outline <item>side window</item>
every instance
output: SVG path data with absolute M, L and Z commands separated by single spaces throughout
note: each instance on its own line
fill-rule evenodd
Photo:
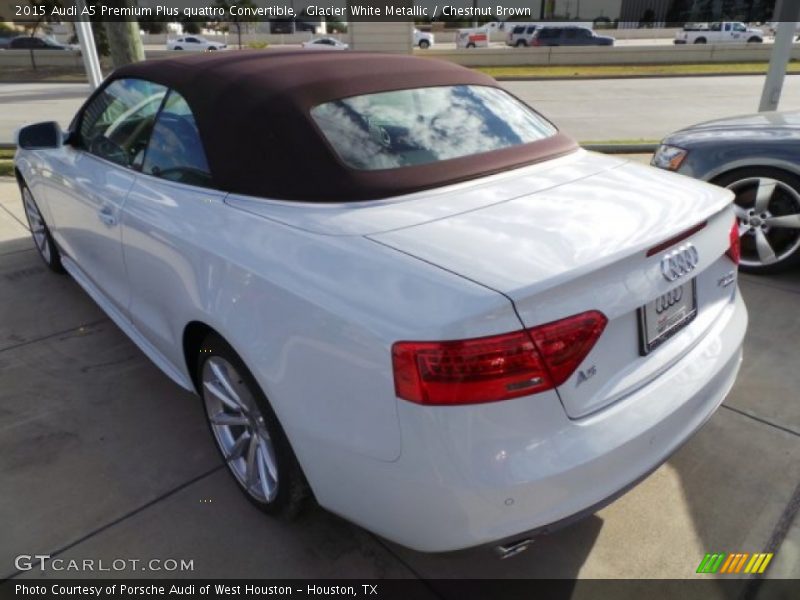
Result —
M 534 26 L 529 26 L 527 30 L 527 34 L 531 34 L 535 31 L 536 27 Z
M 79 146 L 92 154 L 123 166 L 132 167 L 140 164 L 155 117 L 166 93 L 166 87 L 147 81 L 136 79 L 121 79 L 113 82 L 108 86 L 87 106 L 82 115 L 79 128 Z
M 191 43 L 199 43 L 199 40 L 195 38 L 191 37 L 187 38 L 186 37 L 186 42 Z
M 145 156 L 143 169 L 144 173 L 172 181 L 193 185 L 207 187 L 211 186 L 211 178 L 205 154 L 193 114 L 183 97 L 176 92 L 171 91 L 156 121 Z

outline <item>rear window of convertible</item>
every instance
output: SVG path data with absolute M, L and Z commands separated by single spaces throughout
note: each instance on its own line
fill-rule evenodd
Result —
M 388 169 L 429 163 L 479 154 L 538 141 L 557 134 L 555 127 L 535 112 L 501 89 L 483 86 L 456 85 L 385 92 L 352 97 L 324 103 L 311 109 L 312 118 L 341 160 L 351 168 L 362 170 Z

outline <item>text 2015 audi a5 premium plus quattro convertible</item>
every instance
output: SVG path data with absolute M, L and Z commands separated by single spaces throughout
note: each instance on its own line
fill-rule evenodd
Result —
M 29 126 L 18 133 L 17 175 L 34 239 L 42 257 L 55 270 L 65 269 L 174 382 L 201 395 L 214 438 L 236 482 L 253 502 L 269 513 L 294 514 L 305 497 L 391 540 L 424 551 L 444 551 L 488 543 L 514 544 L 530 535 L 596 509 L 657 467 L 712 415 L 732 386 L 738 370 L 747 315 L 736 285 L 739 246 L 731 192 L 675 174 L 584 151 L 549 122 L 481 74 L 448 63 L 411 57 L 299 51 L 206 54 L 132 65 L 118 70 L 87 100 L 65 134 L 53 122 Z

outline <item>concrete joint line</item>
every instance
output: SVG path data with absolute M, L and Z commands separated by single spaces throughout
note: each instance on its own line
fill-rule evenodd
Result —
M 93 530 L 87 534 L 79 538 L 56 550 L 49 553 L 50 557 L 56 557 L 72 548 L 109 529 L 138 514 L 181 491 L 186 488 L 224 468 L 225 464 L 220 464 L 191 479 L 184 482 L 140 506 L 109 522 Z M 17 570 L 8 575 L 0 577 L 0 582 L 8 580 L 26 572 Z

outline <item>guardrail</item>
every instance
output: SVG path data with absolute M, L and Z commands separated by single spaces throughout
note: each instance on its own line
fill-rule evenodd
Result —
M 700 63 L 768 62 L 773 48 L 759 44 L 734 45 L 730 44 L 695 44 L 686 46 L 678 45 L 594 47 L 494 48 L 451 50 L 441 49 L 413 50 L 416 55 L 442 59 L 466 66 L 593 65 L 679 64 Z M 32 67 L 34 59 L 36 66 L 82 68 L 82 60 L 79 52 L 51 50 L 0 50 L 0 67 Z M 148 58 L 162 58 L 175 53 L 164 50 L 153 50 L 146 53 Z M 792 59 L 800 59 L 800 43 L 792 49 Z
M 83 64 L 81 55 L 79 51 L 61 50 L 9 50 L 5 49 L 0 51 L 0 68 L 7 67 L 14 67 L 33 68 L 34 66 L 41 67 L 66 67 L 83 69 Z
M 423 51 L 414 50 L 417 55 L 447 60 L 464 66 L 477 67 L 482 66 L 613 65 L 662 64 L 725 63 L 748 62 L 768 62 L 773 48 L 760 44 L 735 45 L 731 44 L 694 44 L 689 46 L 675 45 L 646 46 L 582 47 L 507 48 L 484 48 L 460 50 L 446 50 L 434 48 Z M 792 49 L 791 59 L 800 59 L 800 44 Z

